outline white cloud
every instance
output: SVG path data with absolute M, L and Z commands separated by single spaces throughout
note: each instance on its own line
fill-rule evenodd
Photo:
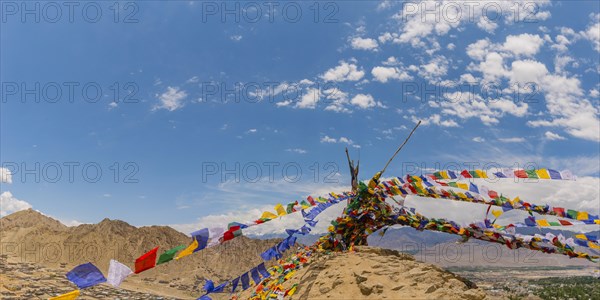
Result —
M 298 148 L 295 148 L 291 149 L 286 149 L 287 152 L 292 152 L 300 154 L 306 154 L 307 152 L 307 150 L 302 149 Z
M 421 125 L 427 126 L 432 124 L 444 127 L 459 127 L 458 123 L 457 123 L 453 120 L 450 119 L 446 120 L 442 120 L 440 115 L 438 114 L 434 114 L 426 118 L 418 118 L 415 116 L 411 116 L 411 120 L 416 123 L 420 120 L 421 121 L 422 121 Z
M 368 50 L 377 51 L 378 44 L 376 40 L 371 38 L 366 38 L 356 37 L 351 40 L 351 45 L 353 49 L 364 50 Z
M 322 137 L 321 139 L 321 143 L 335 143 L 338 141 L 334 138 L 332 138 L 326 135 L 327 136 Z
M 373 107 L 375 107 L 377 104 L 372 96 L 368 94 L 358 94 L 352 98 L 350 103 L 361 108 L 362 109 L 367 109 Z
M 592 18 L 595 22 L 589 25 L 585 32 L 580 33 L 583 37 L 591 42 L 593 46 L 596 51 L 600 52 L 600 13 L 597 14 L 592 16 Z
M 554 133 L 550 131 L 546 131 L 544 135 L 546 139 L 553 141 L 556 140 L 564 140 L 566 139 L 558 134 Z
M 445 1 L 426 0 L 403 3 L 402 10 L 393 17 L 400 27 L 400 33 L 395 36 L 391 34 L 383 39 L 391 40 L 395 43 L 409 43 L 414 47 L 430 47 L 436 36 L 445 36 L 452 30 L 462 30 L 465 24 L 475 24 L 481 29 L 491 33 L 497 29 L 498 23 L 503 21 L 507 24 L 515 22 L 533 22 L 547 19 L 551 14 L 543 8 L 551 4 L 550 0 L 536 1 L 535 9 L 528 1 L 499 1 L 490 5 L 489 1 Z M 495 13 L 498 17 L 492 18 Z
M 28 202 L 18 199 L 13 196 L 11 192 L 5 191 L 0 194 L 0 216 L 4 216 L 15 212 L 28 209 L 32 207 Z
M 323 80 L 328 81 L 342 82 L 345 81 L 357 81 L 364 77 L 364 70 L 359 70 L 357 66 L 352 63 L 348 63 L 342 60 L 339 65 L 326 71 L 325 73 L 320 76 Z
M 316 106 L 321 97 L 321 92 L 319 88 L 310 88 L 308 89 L 307 89 L 305 95 L 304 93 L 300 100 L 295 106 L 296 108 L 307 109 L 312 109 L 316 108 Z
M 593 141 L 600 141 L 600 131 L 598 115 L 600 110 L 584 97 L 584 92 L 581 87 L 581 81 L 576 77 L 570 77 L 564 70 L 564 66 L 572 60 L 566 57 L 558 57 L 555 61 L 555 74 L 550 73 L 545 64 L 531 59 L 511 61 L 510 68 L 505 67 L 505 59 L 510 59 L 514 53 L 510 52 L 503 52 L 499 50 L 499 45 L 492 44 L 487 40 L 480 40 L 467 47 L 467 54 L 477 62 L 469 64 L 468 70 L 482 72 L 484 82 L 497 83 L 509 78 L 511 86 L 535 86 L 535 92 L 543 96 L 545 100 L 547 111 L 542 113 L 544 119 L 527 121 L 527 124 L 534 127 L 559 127 L 572 136 Z M 494 107 L 517 116 L 522 116 L 526 114 L 526 107 L 520 105 L 516 106 L 505 101 L 495 103 Z M 538 51 L 536 46 L 529 46 L 523 48 L 519 54 L 530 54 Z M 571 29 L 564 28 L 560 31 L 568 35 L 572 35 Z M 487 115 L 482 118 L 489 119 L 492 123 L 495 117 Z
M 153 109 L 155 110 L 160 109 L 165 109 L 171 111 L 173 111 L 183 107 L 183 100 L 189 95 L 185 91 L 181 90 L 177 87 L 167 87 L 167 91 L 157 96 L 160 101 L 160 105 L 156 105 Z
M 446 75 L 448 70 L 448 59 L 442 56 L 437 56 L 429 61 L 429 63 L 421 65 L 418 72 L 419 76 L 423 77 L 431 82 L 437 82 L 441 80 L 441 77 Z
M 3 183 L 7 183 L 11 184 L 12 182 L 12 175 L 9 169 L 2 167 L 0 167 L 0 182 Z
M 489 125 L 497 124 L 502 116 L 507 113 L 518 117 L 522 117 L 526 114 L 528 107 L 528 103 L 515 104 L 512 100 L 504 99 L 485 100 L 480 95 L 469 92 L 456 91 L 451 93 L 446 93 L 442 96 L 446 99 L 438 103 L 434 102 L 428 104 L 432 107 L 441 107 L 443 114 L 452 115 L 462 119 L 479 118 L 484 124 Z
M 372 69 L 371 73 L 376 80 L 385 84 L 388 80 L 393 79 L 401 81 L 406 80 L 410 80 L 414 78 L 409 75 L 407 71 L 396 67 L 389 67 L 377 66 Z
M 349 113 L 352 111 L 345 106 L 349 103 L 348 98 L 348 94 L 342 91 L 337 88 L 331 88 L 323 91 L 323 95 L 329 104 L 325 108 L 325 110 L 345 113 Z
M 253 128 L 251 129 L 250 129 L 245 133 L 250 134 L 258 132 L 257 131 L 257 129 Z
M 321 143 L 342 143 L 356 148 L 360 148 L 360 145 L 355 144 L 352 140 L 346 137 L 343 137 L 343 136 L 337 139 L 335 138 L 330 137 L 326 135 L 327 136 L 322 137 L 320 140 Z
M 508 51 L 517 56 L 532 56 L 538 53 L 540 48 L 543 44 L 544 40 L 537 35 L 528 34 L 528 33 L 517 35 L 509 35 L 504 43 L 502 48 L 507 51 Z
M 501 138 L 497 139 L 501 142 L 506 143 L 520 143 L 525 142 L 525 138 L 519 137 L 511 137 L 509 138 Z
M 485 140 L 485 138 L 479 137 L 474 137 L 472 140 L 475 142 L 480 143 L 484 142 Z
M 231 38 L 230 39 L 236 42 L 240 41 L 243 37 L 242 35 L 233 35 L 229 37 Z

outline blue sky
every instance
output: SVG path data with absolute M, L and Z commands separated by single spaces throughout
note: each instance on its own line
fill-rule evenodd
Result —
M 600 126 L 598 116 L 600 93 L 600 7 L 596 1 L 501 1 L 482 12 L 483 2 L 469 1 L 474 8 L 469 15 L 464 2 L 448 1 L 437 7 L 437 17 L 421 10 L 432 3 L 388 1 L 296 2 L 284 11 L 282 2 L 273 11 L 257 2 L 227 3 L 240 16 L 224 15 L 221 2 L 150 1 L 113 7 L 107 2 L 95 2 L 102 15 L 96 23 L 77 6 L 71 23 L 65 6 L 54 24 L 52 8 L 40 9 L 40 21 L 4 10 L 1 32 L 1 145 L 3 214 L 29 206 L 67 222 L 96 222 L 105 217 L 122 219 L 136 225 L 193 223 L 202 218 L 292 201 L 313 193 L 344 189 L 349 180 L 343 147 L 355 158 L 360 158 L 362 178 L 371 175 L 381 167 L 419 119 L 425 122 L 388 172 L 390 176 L 466 162 L 507 166 L 536 166 L 571 170 L 580 177 L 598 178 L 600 167 Z M 234 170 L 237 163 L 238 183 L 231 174 L 222 178 L 222 167 Z M 23 88 L 34 89 L 37 81 L 41 95 L 26 94 Z M 590 188 L 585 199 L 597 199 L 599 193 Z M 69 164 L 75 167 L 72 180 L 68 177 Z M 84 165 L 91 166 L 87 177 L 81 173 Z M 218 12 L 209 15 L 208 11 L 216 3 Z M 214 174 L 207 171 L 216 165 L 220 169 Z M 255 6 L 260 4 L 262 15 L 256 14 Z M 295 23 L 295 8 L 302 12 Z M 94 181 L 96 168 L 103 174 Z M 451 13 L 460 7 L 461 17 Z M 68 97 L 71 85 L 76 96 Z M 257 166 L 261 174 L 254 183 Z M 33 171 L 23 176 L 23 167 Z M 102 91 L 96 100 L 96 86 Z M 55 97 L 56 85 L 62 96 Z M 577 185 L 565 189 L 582 190 Z

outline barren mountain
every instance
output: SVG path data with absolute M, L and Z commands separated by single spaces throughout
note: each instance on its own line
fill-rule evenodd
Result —
M 122 221 L 105 219 L 97 224 L 86 224 L 73 227 L 68 227 L 55 220 L 30 209 L 15 213 L 0 219 L 0 238 L 2 246 L 0 254 L 5 255 L 8 262 L 19 263 L 29 263 L 45 267 L 62 269 L 65 273 L 75 266 L 87 262 L 93 262 L 106 275 L 110 259 L 115 259 L 133 268 L 135 259 L 156 246 L 160 246 L 159 253 L 179 245 L 189 245 L 191 238 L 167 226 L 136 227 Z M 260 253 L 277 243 L 278 239 L 262 240 L 250 239 L 242 236 L 216 247 L 204 250 L 184 258 L 159 265 L 152 269 L 130 277 L 124 282 L 123 287 L 141 291 L 186 298 L 200 295 L 199 285 L 204 283 L 204 278 L 220 281 L 232 278 L 254 267 L 261 262 Z
M 4 281 L 10 283 L 0 287 L 0 293 L 14 293 L 15 286 L 22 288 L 19 282 L 35 280 L 27 275 L 55 280 L 45 285 L 55 287 L 42 290 L 33 283 L 37 290 L 25 291 L 21 295 L 45 297 L 75 288 L 61 276 L 80 263 L 92 262 L 106 274 L 111 257 L 133 267 L 133 261 L 140 255 L 157 246 L 161 252 L 179 245 L 187 245 L 190 241 L 189 237 L 169 227 L 164 226 L 136 227 L 122 221 L 105 219 L 97 224 L 86 224 L 73 227 L 64 226 L 59 222 L 32 210 L 25 210 L 0 219 L 2 246 L 2 256 L 5 260 Z M 431 265 L 415 262 L 411 256 L 395 251 L 360 247 L 358 252 L 328 255 L 322 254 L 316 255 L 314 262 L 298 272 L 293 281 L 301 283 L 298 294 L 302 299 L 325 298 L 358 298 L 437 297 L 447 297 L 454 294 L 458 297 L 478 299 L 484 297 L 484 293 L 476 289 L 470 289 L 468 284 L 458 277 Z M 259 254 L 279 241 L 278 239 L 258 240 L 245 237 L 239 237 L 222 245 L 201 251 L 177 261 L 172 261 L 128 278 L 121 287 L 134 293 L 143 293 L 180 298 L 194 298 L 201 294 L 200 287 L 206 277 L 219 282 L 239 276 L 261 262 Z M 107 298 L 118 297 L 118 289 L 107 288 L 103 285 L 83 292 L 88 297 L 99 297 L 93 293 L 100 293 Z M 411 277 L 402 276 L 407 272 L 411 273 Z M 219 299 L 227 295 L 217 295 Z

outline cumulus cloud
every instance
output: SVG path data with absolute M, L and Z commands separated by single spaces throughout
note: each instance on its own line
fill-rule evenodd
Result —
M 378 44 L 376 40 L 371 38 L 366 38 L 356 37 L 351 40 L 351 47 L 354 49 L 363 50 L 367 50 L 376 51 L 378 47 Z
M 15 198 L 11 192 L 5 191 L 0 194 L 0 216 L 4 216 L 15 212 L 28 209 L 32 207 L 28 202 Z
M 534 127 L 559 127 L 572 136 L 587 140 L 600 141 L 600 131 L 598 115 L 600 110 L 586 98 L 579 78 L 567 74 L 563 69 L 570 59 L 563 57 L 554 60 L 556 73 L 551 73 L 544 63 L 531 59 L 518 59 L 518 54 L 522 56 L 537 53 L 537 38 L 521 35 L 516 39 L 529 41 L 522 44 L 528 44 L 520 50 L 515 46 L 509 46 L 517 43 L 508 39 L 504 45 L 491 44 L 487 39 L 477 41 L 467 47 L 467 53 L 474 61 L 467 67 L 471 71 L 477 71 L 482 73 L 484 82 L 498 83 L 505 79 L 510 81 L 511 86 L 535 86 L 535 92 L 544 95 L 547 111 L 543 113 L 543 119 L 527 121 L 528 125 Z M 522 116 L 526 114 L 526 107 L 505 102 L 495 102 L 494 107 L 517 116 Z M 487 114 L 484 118 L 493 123 L 495 118 Z M 517 58 L 510 63 L 510 67 L 507 67 L 507 61 Z M 570 30 L 564 30 L 566 35 Z
M 439 114 L 434 114 L 430 116 L 425 118 L 419 118 L 415 116 L 411 116 L 411 120 L 416 123 L 420 120 L 422 123 L 420 124 L 426 126 L 431 125 L 436 125 L 444 127 L 459 127 L 458 123 L 457 123 L 453 120 L 449 119 L 443 120 Z
M 465 25 L 470 23 L 487 32 L 492 33 L 497 29 L 499 22 L 509 23 L 526 21 L 531 22 L 547 19 L 551 14 L 543 8 L 551 4 L 549 0 L 536 1 L 535 9 L 525 1 L 495 1 L 493 6 L 487 1 L 445 1 L 423 0 L 402 4 L 402 10 L 395 15 L 394 19 L 399 23 L 400 33 L 390 33 L 380 36 L 379 40 L 391 41 L 395 43 L 408 43 L 415 47 L 430 47 L 436 36 L 445 36 L 452 30 L 459 30 Z M 498 14 L 497 18 L 488 17 L 493 13 Z
M 360 148 L 360 145 L 355 144 L 352 140 L 346 137 L 334 138 L 330 137 L 326 135 L 327 136 L 322 137 L 320 140 L 321 143 L 339 143 L 346 144 L 355 148 Z
M 407 71 L 403 69 L 396 67 L 389 67 L 377 66 L 372 69 L 371 73 L 376 80 L 382 83 L 386 83 L 389 80 L 397 80 L 401 81 L 414 79 L 409 75 Z
M 307 109 L 315 109 L 321 97 L 321 93 L 320 89 L 316 88 L 309 88 L 303 95 L 300 99 L 295 106 L 296 108 Z
M 160 102 L 161 103 L 154 107 L 154 110 L 160 109 L 164 109 L 172 111 L 182 108 L 184 105 L 183 100 L 189 95 L 183 90 L 181 90 L 177 87 L 173 87 L 169 86 L 165 92 L 157 96 Z
M 340 82 L 347 81 L 357 81 L 363 78 L 364 74 L 364 71 L 359 69 L 354 63 L 349 63 L 342 60 L 339 65 L 326 71 L 325 73 L 320 76 L 323 80 L 328 81 Z
M 504 50 L 508 51 L 517 56 L 532 56 L 538 53 L 544 41 L 539 35 L 525 33 L 518 35 L 508 35 L 502 47 Z
M 600 13 L 597 14 L 592 16 L 592 19 L 595 21 L 587 27 L 586 31 L 582 32 L 581 34 L 583 37 L 591 42 L 593 46 L 596 51 L 600 52 Z
M 475 142 L 480 143 L 485 142 L 485 138 L 479 137 L 474 137 L 472 140 Z
M 362 109 L 366 109 L 371 108 L 376 106 L 377 104 L 373 97 L 371 95 L 367 94 L 356 94 L 351 100 L 351 104 L 357 106 Z

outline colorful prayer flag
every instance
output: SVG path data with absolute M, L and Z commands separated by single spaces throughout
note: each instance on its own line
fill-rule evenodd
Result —
M 156 264 L 158 265 L 172 260 L 179 251 L 185 249 L 186 247 L 185 245 L 181 245 L 179 246 L 178 246 L 168 250 L 161 254 Z
M 75 290 L 58 296 L 49 298 L 49 300 L 73 300 L 77 298 L 80 294 L 80 290 Z
M 135 264 L 135 273 L 137 274 L 149 269 L 153 268 L 156 264 L 156 260 L 157 252 L 159 247 L 156 247 L 151 250 L 136 259 Z
M 83 289 L 89 287 L 105 282 L 106 282 L 106 279 L 99 269 L 91 263 L 86 263 L 77 266 L 70 271 L 66 275 L 67 279 L 77 285 L 79 289 Z

